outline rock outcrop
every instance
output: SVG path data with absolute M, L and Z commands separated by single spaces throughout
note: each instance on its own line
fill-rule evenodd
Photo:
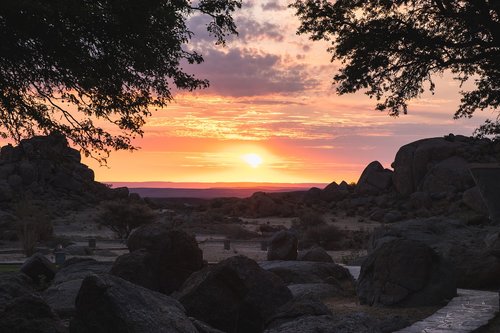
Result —
M 355 188 L 355 192 L 359 194 L 377 194 L 382 193 L 390 189 L 392 183 L 393 171 L 388 169 L 384 169 L 382 165 L 377 161 L 373 161 L 365 168 L 360 177 Z

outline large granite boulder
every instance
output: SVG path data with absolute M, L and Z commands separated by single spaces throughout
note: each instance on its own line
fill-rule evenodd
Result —
M 202 252 L 197 243 L 195 237 L 181 230 L 176 230 L 171 228 L 167 225 L 160 223 L 152 223 L 141 227 L 131 234 L 127 242 L 128 249 L 132 252 L 143 249 L 150 255 L 137 254 L 118 259 L 113 268 L 113 273 L 122 276 L 126 279 L 129 278 L 139 283 L 139 279 L 133 277 L 130 272 L 135 269 L 146 269 L 145 275 L 149 276 L 153 276 L 157 284 L 157 290 L 165 294 L 169 294 L 178 289 L 183 283 L 192 273 L 201 269 L 204 265 Z M 144 281 L 139 284 L 146 284 Z
M 401 147 L 398 151 L 392 166 L 394 170 L 393 179 L 393 183 L 398 193 L 405 195 L 409 195 L 417 190 L 428 171 L 431 166 L 437 162 L 444 160 L 456 154 L 458 149 L 466 145 L 465 143 L 446 140 L 443 138 L 430 138 L 416 141 Z
M 267 260 L 296 260 L 298 253 L 298 238 L 293 232 L 282 230 L 273 235 L 268 244 Z
M 46 282 L 50 282 L 54 277 L 56 273 L 56 268 L 54 264 L 48 259 L 43 255 L 39 253 L 35 253 L 35 254 L 26 260 L 23 264 L 20 269 L 21 272 L 32 278 L 35 283 L 41 283 L 42 279 Z
M 145 249 L 141 249 L 130 253 L 119 256 L 115 261 L 111 269 L 111 274 L 118 276 L 126 280 L 152 290 L 159 291 L 161 290 L 162 278 L 158 261 L 156 256 L 150 253 Z
M 331 310 L 316 297 L 306 296 L 295 296 L 292 300 L 282 305 L 268 321 L 266 327 L 268 329 L 278 327 L 287 322 L 292 321 L 300 317 L 307 316 L 313 316 L 332 315 Z
M 481 194 L 478 186 L 475 186 L 463 192 L 462 199 L 463 203 L 468 207 L 476 212 L 487 216 L 488 214 L 488 209 L 485 203 Z
M 456 281 L 453 268 L 447 263 L 434 251 L 424 243 L 408 240 L 394 240 L 384 244 L 368 256 L 362 265 L 360 275 L 357 282 L 357 293 L 362 304 L 393 306 L 424 306 L 440 304 L 456 296 Z
M 468 163 L 464 158 L 457 156 L 452 156 L 437 163 L 428 171 L 422 180 L 421 189 L 426 192 L 431 193 L 452 192 L 463 191 L 475 185 L 468 167 Z
M 111 266 L 109 263 L 99 262 L 95 260 L 87 258 L 71 258 L 65 262 L 56 274 L 52 284 L 41 294 L 47 303 L 61 318 L 68 318 L 73 316 L 75 312 L 75 301 L 81 286 L 84 278 L 93 274 L 101 274 L 109 272 Z
M 437 252 L 446 260 L 452 264 L 455 269 L 458 287 L 467 289 L 500 288 L 500 282 L 498 278 L 500 274 L 500 258 L 494 255 L 488 239 L 499 232 L 500 228 L 496 226 L 470 226 L 459 220 L 440 217 L 409 220 L 383 228 L 376 229 L 372 235 L 368 247 L 370 253 L 384 244 L 395 239 L 407 239 L 425 243 Z
M 299 252 L 297 259 L 297 260 L 301 261 L 305 261 L 326 262 L 333 263 L 333 259 L 332 258 L 323 248 L 319 247 L 313 247 L 313 248 Z
M 71 332 L 80 333 L 100 333 L 123 332 L 138 333 L 149 332 L 198 333 L 197 329 L 185 314 L 183 307 L 174 299 L 162 294 L 136 285 L 117 277 L 105 274 L 91 275 L 84 279 L 76 300 L 76 314 L 70 325 Z
M 385 168 L 377 161 L 373 161 L 365 168 L 360 177 L 355 188 L 355 192 L 359 194 L 378 194 L 386 191 L 392 186 L 392 181 L 393 171 Z
M 259 263 L 262 268 L 279 276 L 287 285 L 298 284 L 309 284 L 326 283 L 341 286 L 344 291 L 348 294 L 354 292 L 354 280 L 348 269 L 344 267 L 334 263 L 303 261 L 268 261 Z
M 11 333 L 65 333 L 67 331 L 57 315 L 51 309 L 40 296 L 34 295 L 24 295 L 10 301 L 0 313 L 0 332 Z
M 33 293 L 35 290 L 36 286 L 31 278 L 23 273 L 8 273 L 0 273 L 0 310 L 11 300 L 15 298 Z
M 179 292 L 175 296 L 185 307 L 188 315 L 203 321 L 218 329 L 228 333 L 236 332 L 241 333 L 261 332 L 266 321 L 271 318 L 279 307 L 292 299 L 292 295 L 279 277 L 262 269 L 254 260 L 241 256 L 237 256 L 226 259 L 214 266 L 195 273 L 187 280 Z

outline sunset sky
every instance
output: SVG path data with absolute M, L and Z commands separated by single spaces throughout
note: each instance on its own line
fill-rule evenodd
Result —
M 199 16 L 191 18 L 189 24 L 195 35 L 189 47 L 201 52 L 206 60 L 203 64 L 184 68 L 200 77 L 210 79 L 211 88 L 193 93 L 176 93 L 174 102 L 164 109 L 156 111 L 145 127 L 145 137 L 133 142 L 142 149 L 134 152 L 113 152 L 106 167 L 99 167 L 95 161 L 88 159 L 83 161 L 95 170 L 97 180 L 104 181 L 247 182 L 307 182 L 356 181 L 364 167 L 374 159 L 389 167 L 399 147 L 414 140 L 451 133 L 471 135 L 475 127 L 491 114 L 485 112 L 470 120 L 452 120 L 453 113 L 459 103 L 458 84 L 449 74 L 437 79 L 437 93 L 433 96 L 429 94 L 411 104 L 409 115 L 393 118 L 374 110 L 375 102 L 361 93 L 343 96 L 336 96 L 331 79 L 338 65 L 330 62 L 326 42 L 311 42 L 308 37 L 295 35 L 299 23 L 287 1 L 245 1 L 243 8 L 235 15 L 240 36 L 230 38 L 226 46 L 216 46 L 205 30 L 206 19 Z M 247 154 L 260 158 L 260 163 L 249 163 Z

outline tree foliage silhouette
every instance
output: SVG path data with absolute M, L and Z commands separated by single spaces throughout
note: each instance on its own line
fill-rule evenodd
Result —
M 226 35 L 238 33 L 231 14 L 241 6 L 241 0 L 200 0 L 195 3 L 190 0 L 147 0 L 143 1 L 123 0 L 6 0 L 0 2 L 0 119 L 1 135 L 19 140 L 38 134 L 47 134 L 54 131 L 61 133 L 78 145 L 86 155 L 92 155 L 103 162 L 112 149 L 134 149 L 130 138 L 143 134 L 142 127 L 152 108 L 164 108 L 172 99 L 172 89 L 191 91 L 208 86 L 208 81 L 194 77 L 183 70 L 182 64 L 200 64 L 203 60 L 202 55 L 186 46 L 193 34 L 187 27 L 187 19 L 193 15 L 207 15 L 212 19 L 206 27 L 218 44 L 224 44 Z
M 394 117 L 407 112 L 409 100 L 418 97 L 427 89 L 434 93 L 433 75 L 450 70 L 461 84 L 469 80 L 474 80 L 474 89 L 462 92 L 461 102 L 454 118 L 471 117 L 476 110 L 498 109 L 500 101 L 500 0 L 478 0 L 472 1 L 454 0 L 298 0 L 292 4 L 301 22 L 298 33 L 311 35 L 311 40 L 325 40 L 332 43 L 328 50 L 332 56 L 332 61 L 340 59 L 341 65 L 339 72 L 332 78 L 340 95 L 365 89 L 367 95 L 377 99 L 377 110 L 385 110 Z M 496 120 L 488 122 L 477 130 L 480 135 L 500 134 L 498 115 Z

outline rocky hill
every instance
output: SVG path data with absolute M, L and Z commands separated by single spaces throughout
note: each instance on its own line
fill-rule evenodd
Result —
M 95 201 L 107 195 L 109 191 L 105 185 L 94 181 L 94 172 L 81 162 L 80 152 L 68 146 L 66 139 L 62 136 L 56 134 L 48 136 L 37 136 L 30 139 L 22 140 L 18 146 L 6 145 L 0 149 L 0 204 L 4 207 L 15 201 L 23 198 L 51 200 L 55 199 L 59 200 L 70 199 L 84 201 Z

